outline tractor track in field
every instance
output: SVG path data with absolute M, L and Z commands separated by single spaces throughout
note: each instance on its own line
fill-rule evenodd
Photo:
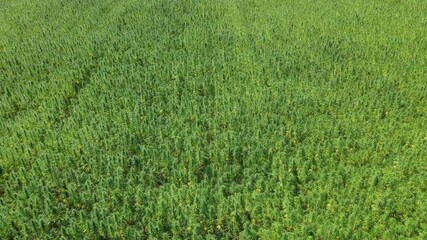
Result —
M 72 91 L 63 97 L 63 102 L 64 104 L 61 111 L 60 115 L 55 118 L 54 125 L 56 126 L 60 125 L 65 121 L 72 115 L 73 109 L 78 103 L 79 96 L 81 93 L 91 82 L 92 77 L 99 68 L 99 61 L 102 57 L 97 54 L 95 54 L 92 58 L 91 64 L 85 68 L 83 72 L 83 76 L 78 80 L 72 83 Z

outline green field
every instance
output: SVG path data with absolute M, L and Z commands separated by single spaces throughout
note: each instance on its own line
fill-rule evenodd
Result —
M 0 0 L 0 239 L 347 239 L 427 239 L 427 1 L 423 0 L 175 0 Z

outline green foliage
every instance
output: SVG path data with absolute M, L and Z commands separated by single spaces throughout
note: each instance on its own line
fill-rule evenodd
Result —
M 0 238 L 85 239 L 427 239 L 427 2 L 418 0 L 398 1 L 370 1 L 190 0 L 174 1 L 24 0 L 20 1 L 4 0 L 0 3 Z

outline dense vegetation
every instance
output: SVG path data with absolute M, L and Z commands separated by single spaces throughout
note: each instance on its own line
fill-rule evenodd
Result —
M 0 238 L 137 239 L 427 239 L 427 1 L 319 0 L 183 0 L 179 1 L 95 0 L 0 0 Z

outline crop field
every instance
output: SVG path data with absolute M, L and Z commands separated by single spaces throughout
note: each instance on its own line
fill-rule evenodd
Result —
M 427 1 L 415 0 L 144 0 L 0 0 L 0 239 L 394 239 L 427 239 Z

